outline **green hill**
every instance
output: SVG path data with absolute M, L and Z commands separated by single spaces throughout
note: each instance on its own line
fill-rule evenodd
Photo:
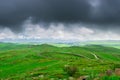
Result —
M 67 79 L 69 75 L 65 72 L 63 68 L 65 65 L 76 66 L 78 67 L 79 71 L 77 75 L 89 75 L 87 76 L 95 75 L 92 77 L 96 77 L 99 73 L 102 73 L 109 69 L 113 69 L 115 66 L 113 65 L 119 64 L 120 60 L 120 49 L 112 48 L 113 47 L 108 47 L 97 45 L 88 45 L 80 47 L 79 46 L 63 47 L 57 47 L 50 45 L 46 44 L 38 45 L 27 45 L 17 44 L 5 43 L 1 43 L 0 46 L 0 51 L 1 49 L 0 56 L 0 79 L 18 80 L 24 80 L 22 79 L 30 80 L 34 80 L 32 79 L 36 78 L 36 80 L 49 80 L 53 78 L 56 80 L 63 79 Z M 92 80 L 92 79 L 93 78 L 89 79 Z

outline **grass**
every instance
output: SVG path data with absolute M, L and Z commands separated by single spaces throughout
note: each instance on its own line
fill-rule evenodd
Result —
M 111 47 L 107 47 L 98 45 L 90 45 L 79 47 L 80 46 L 62 47 L 57 47 L 50 45 L 45 44 L 39 45 L 28 45 L 5 43 L 0 43 L 0 50 L 1 48 L 0 55 L 0 79 L 7 80 L 5 79 L 13 80 L 17 80 L 26 79 L 31 80 L 35 79 L 40 80 L 49 80 L 53 78 L 56 80 L 63 79 L 68 79 L 69 77 L 69 75 L 64 71 L 64 67 L 65 65 L 74 66 L 78 69 L 78 73 L 71 77 L 77 78 L 81 76 L 88 76 L 88 80 L 92 80 L 95 78 L 99 78 L 99 80 L 119 80 L 120 78 L 119 76 L 117 76 L 113 73 L 114 74 L 110 76 L 104 75 L 103 77 L 99 76 L 99 74 L 103 73 L 105 74 L 106 70 L 111 69 L 109 70 L 113 70 L 115 64 L 119 64 L 120 60 L 120 49 L 115 48 Z M 99 58 L 97 60 L 94 55 L 95 55 Z

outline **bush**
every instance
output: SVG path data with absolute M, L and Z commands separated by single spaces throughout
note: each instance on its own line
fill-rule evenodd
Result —
M 114 70 L 117 68 L 120 68 L 120 64 L 118 63 L 114 64 L 112 64 L 114 65 L 110 67 Z
M 116 68 L 120 68 L 120 64 L 115 64 L 114 67 Z
M 69 76 L 73 76 L 78 72 L 78 68 L 75 66 L 65 65 L 63 69 Z

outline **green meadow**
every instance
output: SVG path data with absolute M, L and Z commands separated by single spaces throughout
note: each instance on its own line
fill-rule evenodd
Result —
M 66 46 L 68 47 L 62 46 L 62 47 L 45 44 L 37 45 L 22 44 L 4 43 L 0 43 L 0 80 L 120 80 L 120 75 L 118 75 L 115 73 L 115 69 L 118 68 L 120 68 L 120 49 L 110 46 L 111 47 L 99 45 L 95 45 L 75 46 Z

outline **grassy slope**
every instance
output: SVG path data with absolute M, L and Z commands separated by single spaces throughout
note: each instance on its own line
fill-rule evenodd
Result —
M 13 80 L 14 79 L 22 79 L 27 78 L 25 79 L 30 79 L 33 77 L 41 75 L 46 75 L 46 77 L 57 77 L 62 75 L 62 77 L 66 77 L 65 73 L 62 68 L 63 66 L 67 64 L 71 65 L 75 65 L 79 67 L 80 72 L 81 76 L 82 74 L 85 75 L 93 73 L 97 73 L 102 72 L 110 68 L 113 63 L 118 63 L 120 60 L 120 50 L 115 48 L 109 47 L 105 47 L 96 45 L 80 47 L 73 46 L 71 47 L 57 47 L 44 44 L 45 45 L 33 45 L 29 46 L 25 45 L 7 44 L 0 44 L 1 45 L 0 48 L 2 50 L 0 53 L 0 78 L 2 79 L 9 78 Z M 91 54 L 92 53 L 98 56 L 100 60 L 96 60 L 95 56 Z

